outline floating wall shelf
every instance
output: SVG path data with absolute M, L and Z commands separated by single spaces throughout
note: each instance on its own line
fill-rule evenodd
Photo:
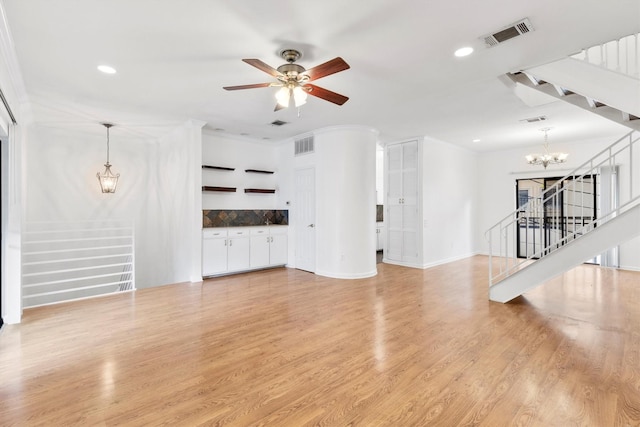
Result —
M 224 171 L 234 171 L 235 169 L 235 168 L 216 166 L 206 165 L 202 165 L 202 168 L 205 169 L 226 170 Z
M 263 189 L 249 188 L 245 188 L 244 191 L 246 193 L 259 193 L 266 194 L 275 193 L 275 189 Z
M 236 188 L 234 187 L 230 187 L 210 186 L 202 186 L 202 191 L 206 191 L 225 192 L 236 192 Z
M 245 172 L 252 173 L 272 174 L 275 173 L 272 171 L 261 170 L 253 169 L 246 169 Z

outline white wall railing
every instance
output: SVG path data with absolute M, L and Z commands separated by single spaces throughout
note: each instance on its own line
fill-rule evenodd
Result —
M 527 203 L 505 217 L 488 230 L 485 234 L 489 242 L 489 282 L 490 286 L 511 275 L 536 259 L 549 255 L 567 243 L 584 235 L 600 224 L 613 219 L 619 214 L 640 203 L 640 134 L 634 131 L 624 136 L 564 177 L 551 187 L 545 190 L 541 196 L 533 198 Z M 593 194 L 586 189 L 593 188 L 594 179 L 598 188 L 595 200 L 595 207 Z M 600 199 L 604 193 L 609 199 L 606 204 Z M 536 245 L 531 245 L 529 241 L 537 241 Z M 600 209 L 603 205 L 611 208 Z M 608 179 L 603 180 L 603 176 L 608 175 Z M 615 191 L 610 187 L 614 185 Z
M 585 49 L 576 54 L 571 56 L 572 58 L 582 60 L 595 65 L 623 74 L 636 78 L 640 78 L 640 34 L 633 34 L 622 38 Z
M 30 222 L 26 224 L 23 237 L 22 278 L 22 289 L 23 307 L 27 308 L 119 292 L 135 290 L 134 274 L 135 270 L 134 255 L 134 228 L 131 221 L 119 220 L 103 221 L 51 222 Z

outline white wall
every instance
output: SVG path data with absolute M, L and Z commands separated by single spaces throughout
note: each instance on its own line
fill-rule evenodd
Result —
M 422 200 L 423 204 L 423 266 L 427 267 L 448 262 L 470 256 L 474 254 L 478 211 L 477 202 L 478 189 L 477 182 L 477 154 L 450 144 L 426 137 L 423 142 Z
M 315 131 L 316 163 L 316 232 L 317 252 L 316 273 L 327 277 L 350 278 L 370 277 L 376 274 L 376 201 L 375 190 L 376 168 L 376 150 L 377 130 L 358 126 L 339 126 Z
M 113 171 L 121 174 L 116 194 L 102 194 L 95 174 L 102 171 L 106 156 L 106 132 L 91 133 L 34 125 L 29 126 L 25 140 L 25 223 L 32 221 L 75 221 L 109 219 L 113 218 L 131 220 L 135 226 L 136 252 L 136 286 L 140 288 L 187 281 L 197 278 L 199 272 L 194 274 L 192 257 L 199 257 L 200 237 L 193 225 L 197 209 L 193 196 L 199 189 L 193 177 L 200 173 L 200 158 L 192 154 L 200 152 L 200 124 L 191 123 L 169 132 L 156 142 L 128 136 L 116 126 L 110 130 L 110 161 Z
M 521 149 L 479 154 L 477 175 L 479 194 L 479 211 L 476 241 L 476 250 L 481 253 L 488 254 L 488 243 L 484 235 L 489 228 L 515 210 L 515 183 L 517 179 L 553 177 L 561 177 L 569 173 L 593 156 L 614 142 L 615 140 L 594 139 L 564 144 L 554 144 L 552 148 L 556 151 L 561 151 L 569 153 L 568 161 L 561 165 L 550 165 L 546 170 L 541 166 L 532 166 L 527 164 L 524 157 L 528 153 L 541 150 L 539 146 L 525 147 Z M 635 239 L 622 245 L 620 249 L 620 262 L 622 267 L 630 269 L 640 269 L 640 239 Z M 621 182 L 621 191 L 626 191 L 628 183 Z

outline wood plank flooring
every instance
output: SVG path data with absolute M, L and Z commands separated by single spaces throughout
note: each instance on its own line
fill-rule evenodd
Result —
M 640 274 L 583 265 L 506 305 L 487 301 L 487 258 L 479 256 L 425 270 L 378 264 L 378 276 L 360 280 L 335 280 L 285 268 L 141 290 L 132 293 L 27 310 L 21 325 L 7 325 L 0 335 L 0 426 L 120 426 L 125 425 L 218 426 L 640 426 Z

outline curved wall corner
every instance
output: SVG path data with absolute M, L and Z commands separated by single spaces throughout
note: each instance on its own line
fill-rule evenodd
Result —
M 333 278 L 352 279 L 370 277 L 377 275 L 376 264 L 376 146 L 378 132 L 374 129 L 361 126 L 338 126 L 314 131 L 316 160 L 316 274 Z

